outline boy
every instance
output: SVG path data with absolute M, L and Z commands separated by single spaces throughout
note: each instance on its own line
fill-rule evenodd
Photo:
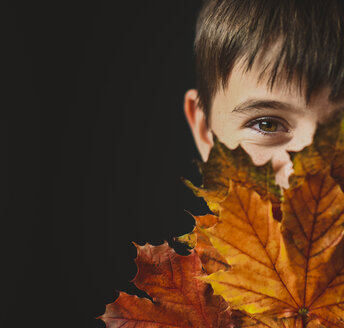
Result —
M 195 44 L 197 89 L 188 90 L 185 96 L 184 111 L 198 149 L 205 162 L 213 143 L 212 138 L 212 131 L 232 150 L 240 144 L 251 157 L 255 165 L 264 165 L 270 158 L 276 175 L 276 183 L 285 188 L 288 188 L 288 177 L 294 171 L 287 151 L 299 151 L 311 143 L 317 124 L 326 122 L 333 114 L 344 107 L 344 0 L 206 0 L 203 5 L 197 21 Z

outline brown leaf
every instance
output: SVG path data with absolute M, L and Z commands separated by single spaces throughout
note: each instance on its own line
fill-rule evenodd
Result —
M 202 216 L 194 216 L 191 214 L 196 221 L 196 225 L 192 233 L 191 233 L 175 238 L 178 242 L 185 243 L 190 247 L 195 249 L 200 257 L 203 267 L 206 273 L 210 274 L 220 270 L 228 270 L 230 266 L 228 265 L 226 261 L 222 256 L 212 245 L 207 235 L 203 233 L 200 229 L 204 229 L 209 228 L 214 225 L 218 222 L 218 217 L 213 215 L 209 214 Z
M 219 204 L 226 196 L 228 192 L 229 180 L 239 182 L 244 186 L 248 188 L 252 188 L 257 192 L 265 199 L 269 199 L 274 203 L 280 203 L 281 197 L 281 191 L 279 186 L 275 185 L 275 175 L 270 161 L 264 165 L 260 166 L 255 166 L 250 157 L 243 149 L 240 145 L 234 150 L 230 150 L 226 145 L 219 141 L 213 131 L 213 138 L 214 144 L 210 152 L 209 157 L 206 163 L 197 161 L 198 166 L 203 178 L 203 183 L 201 187 L 194 186 L 189 180 L 182 178 L 182 181 L 191 189 L 197 197 L 203 197 L 207 203 L 210 209 L 214 214 L 218 214 L 219 210 Z
M 334 155 L 332 164 L 331 165 L 331 175 L 337 182 L 340 186 L 343 191 L 344 191 L 344 150 L 342 151 L 336 151 L 335 155 Z
M 220 204 L 219 223 L 203 231 L 209 238 L 212 244 L 232 267 L 229 271 L 219 271 L 202 279 L 211 283 L 215 293 L 221 295 L 228 301 L 232 308 L 242 311 L 248 315 L 262 315 L 270 320 L 274 318 L 288 319 L 289 324 L 293 320 L 292 327 L 320 327 L 319 321 L 328 328 L 344 326 L 344 249 L 343 235 L 344 215 L 344 196 L 340 188 L 330 175 L 329 169 L 325 169 L 314 175 L 307 175 L 303 184 L 294 190 L 286 190 L 282 206 L 283 216 L 282 224 L 273 219 L 271 202 L 263 199 L 255 192 L 232 182 L 227 198 Z
M 331 166 L 331 175 L 340 185 L 343 190 L 344 188 L 344 111 L 340 111 L 334 114 L 332 118 L 325 124 L 318 124 L 316 131 L 314 135 L 312 144 L 306 147 L 301 152 L 290 152 L 291 158 L 293 163 L 294 173 L 289 179 L 290 187 L 293 188 L 300 186 L 307 174 L 315 174 L 327 166 Z
M 147 244 L 143 246 L 136 245 L 138 253 L 136 260 L 138 272 L 133 281 L 137 287 L 145 291 L 153 298 L 153 302 L 147 299 L 122 293 L 115 302 L 107 305 L 105 314 L 100 317 L 106 324 L 107 328 L 132 327 L 140 328 L 175 327 L 220 328 L 231 327 L 230 312 L 227 308 L 227 304 L 221 297 L 213 295 L 211 287 L 195 277 L 206 275 L 202 270 L 200 259 L 194 250 L 188 257 L 179 255 L 165 243 L 160 246 L 152 246 Z

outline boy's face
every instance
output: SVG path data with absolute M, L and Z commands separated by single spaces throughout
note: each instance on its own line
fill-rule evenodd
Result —
M 331 115 L 344 107 L 344 100 L 333 103 L 328 100 L 330 88 L 324 88 L 315 93 L 307 105 L 304 96 L 299 93 L 299 89 L 293 83 L 289 88 L 283 80 L 275 83 L 274 88 L 270 91 L 265 77 L 258 83 L 261 62 L 257 61 L 250 72 L 244 74 L 239 63 L 233 67 L 226 90 L 221 90 L 215 95 L 211 109 L 210 128 L 206 129 L 204 113 L 196 106 L 197 90 L 190 90 L 186 93 L 184 111 L 203 161 L 206 161 L 213 143 L 211 133 L 212 129 L 221 142 L 225 143 L 228 148 L 233 149 L 240 144 L 251 157 L 255 165 L 262 165 L 272 158 L 272 163 L 276 176 L 276 182 L 284 188 L 288 187 L 288 178 L 292 171 L 292 165 L 287 151 L 299 151 L 311 143 L 318 122 L 326 122 Z

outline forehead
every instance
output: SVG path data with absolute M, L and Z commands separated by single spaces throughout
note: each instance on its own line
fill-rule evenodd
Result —
M 225 96 L 229 96 L 239 102 L 250 96 L 251 97 L 259 97 L 274 100 L 285 101 L 299 107 L 308 107 L 305 95 L 305 86 L 301 86 L 301 87 L 295 76 L 289 83 L 283 72 L 280 72 L 276 77 L 276 79 L 272 87 L 270 87 L 270 80 L 269 67 L 267 67 L 266 61 L 260 61 L 256 60 L 251 69 L 247 71 L 246 70 L 242 61 L 238 62 L 234 67 L 229 77 L 227 85 L 218 92 Z M 321 99 L 322 104 L 327 103 L 330 92 L 330 88 L 323 88 L 321 91 L 321 97 L 318 92 L 317 102 Z
M 258 95 L 263 95 L 280 99 L 288 99 L 289 101 L 296 102 L 296 105 L 304 107 L 307 105 L 306 96 L 306 84 L 301 82 L 300 81 L 298 74 L 294 73 L 291 79 L 288 79 L 287 73 L 281 64 L 276 71 L 273 85 L 271 86 L 272 71 L 274 70 L 274 66 L 279 62 L 278 57 L 283 46 L 282 39 L 278 39 L 278 40 L 259 52 L 254 60 L 252 65 L 248 71 L 247 66 L 246 58 L 245 56 L 238 61 L 234 66 L 229 78 L 227 88 L 246 86 L 247 92 L 254 92 Z M 321 99 L 328 98 L 330 94 L 330 88 L 323 88 Z
M 344 106 L 344 101 L 332 102 L 329 99 L 331 89 L 328 87 L 324 87 L 314 92 L 308 103 L 305 94 L 306 87 L 298 82 L 297 77 L 294 77 L 289 83 L 283 72 L 280 71 L 272 88 L 270 88 L 269 80 L 270 76 L 269 71 L 269 61 L 274 54 L 273 51 L 265 57 L 258 57 L 253 64 L 251 69 L 247 71 L 244 64 L 244 59 L 235 64 L 225 87 L 220 88 L 214 98 L 211 114 L 213 116 L 219 114 L 219 111 L 231 111 L 240 104 L 252 99 L 283 102 L 290 107 L 294 108 L 301 112 L 311 112 L 317 115 L 320 121 L 325 119 L 339 108 Z
M 252 65 L 248 71 L 247 66 L 247 59 L 245 56 L 237 61 L 234 66 L 228 80 L 228 84 L 226 89 L 228 89 L 229 85 L 235 86 L 246 85 L 248 91 L 267 94 L 272 97 L 284 98 L 288 98 L 289 101 L 297 102 L 297 104 L 303 107 L 307 106 L 306 96 L 307 86 L 304 77 L 302 82 L 298 73 L 295 71 L 290 79 L 288 79 L 288 73 L 281 62 L 278 58 L 280 54 L 283 43 L 281 38 L 260 51 L 259 51 L 254 60 Z M 325 86 L 312 95 L 314 100 L 318 101 L 320 100 L 328 102 L 331 91 L 330 86 Z M 272 72 L 274 71 L 276 63 L 278 68 L 275 76 L 273 86 L 271 87 Z

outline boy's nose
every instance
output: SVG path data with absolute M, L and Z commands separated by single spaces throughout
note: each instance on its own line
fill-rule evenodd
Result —
M 275 183 L 286 189 L 289 188 L 289 181 L 288 181 L 291 174 L 294 172 L 292 162 L 290 161 L 284 165 L 277 171 L 275 171 Z
M 287 165 L 292 165 L 292 163 L 290 159 L 290 156 L 285 149 L 280 149 L 282 150 L 275 151 L 272 155 L 272 166 L 275 173 L 276 173 L 282 170 Z
M 290 175 L 294 172 L 293 167 L 293 165 L 290 159 L 290 156 L 285 149 L 282 150 L 274 153 L 272 157 L 272 166 L 274 170 L 275 174 L 275 180 L 276 184 L 277 184 L 284 188 L 288 188 L 289 184 L 288 180 Z

